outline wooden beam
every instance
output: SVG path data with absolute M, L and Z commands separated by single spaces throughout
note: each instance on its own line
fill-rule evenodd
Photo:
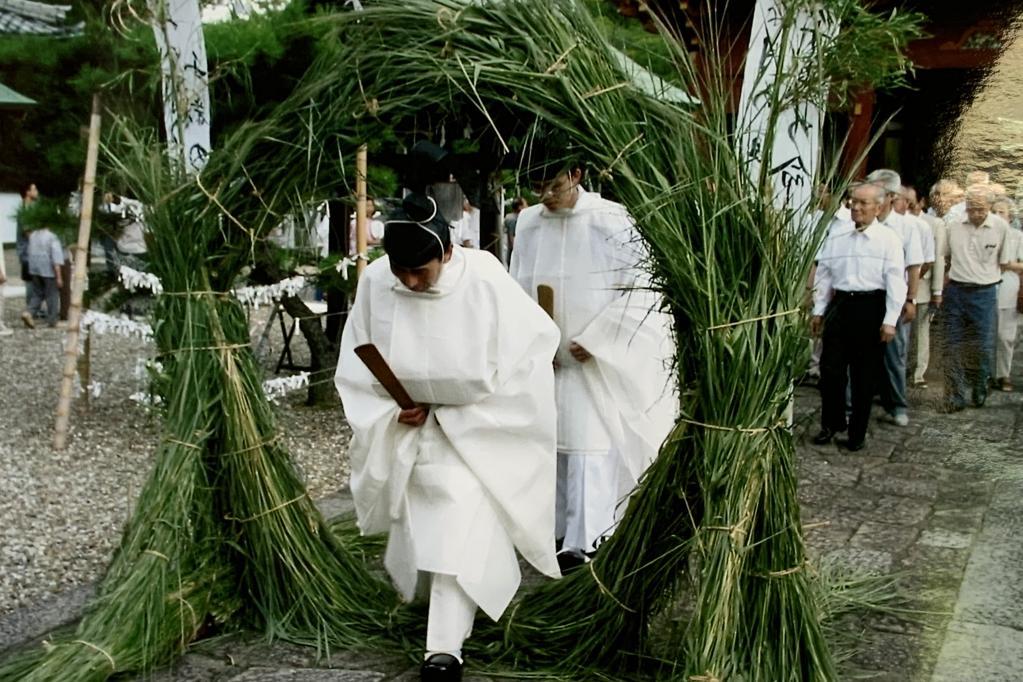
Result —
M 74 376 L 76 371 L 80 329 L 81 309 L 89 256 L 88 250 L 94 201 L 95 184 L 101 117 L 101 100 L 97 93 L 93 98 L 84 179 L 82 189 L 82 202 L 78 238 L 74 256 L 74 265 L 68 321 L 68 328 L 64 346 L 64 366 L 56 416 L 54 447 L 57 451 L 66 447 L 70 416 L 70 407 Z M 88 390 L 88 386 L 83 386 L 83 390 Z

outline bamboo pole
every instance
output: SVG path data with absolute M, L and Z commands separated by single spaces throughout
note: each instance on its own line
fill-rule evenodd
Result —
M 63 450 L 66 446 L 69 424 L 71 396 L 77 361 L 82 301 L 86 274 L 88 267 L 88 249 L 93 208 L 100 128 L 100 97 L 95 93 L 92 103 L 85 172 L 82 190 L 82 199 L 79 232 L 75 253 L 67 334 L 64 349 L 64 366 L 56 418 L 54 449 Z
M 357 276 L 361 277 L 367 263 L 366 253 L 368 248 L 367 229 L 367 186 L 366 182 L 368 145 L 363 144 L 358 148 L 356 160 L 356 252 Z

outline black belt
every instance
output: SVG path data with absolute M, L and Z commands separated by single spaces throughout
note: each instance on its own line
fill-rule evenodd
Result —
M 987 284 L 966 283 L 954 280 L 950 280 L 949 283 L 961 288 L 973 290 L 981 290 L 996 286 L 1000 283 L 1000 281 Z
M 876 297 L 885 295 L 885 290 L 879 289 L 878 290 L 860 291 L 851 291 L 835 290 L 834 294 L 835 298 L 844 297 Z

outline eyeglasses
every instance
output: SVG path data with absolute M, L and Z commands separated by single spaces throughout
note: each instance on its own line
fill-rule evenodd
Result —
M 851 198 L 846 201 L 850 207 L 855 206 L 865 206 L 878 203 L 876 200 L 865 200 L 859 199 Z

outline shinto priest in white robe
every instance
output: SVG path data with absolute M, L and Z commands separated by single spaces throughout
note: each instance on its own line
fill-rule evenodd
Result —
M 673 351 L 670 316 L 660 310 L 660 297 L 650 289 L 649 278 L 642 266 L 646 250 L 625 207 L 580 189 L 575 206 L 553 211 L 539 203 L 526 209 L 519 216 L 510 273 L 533 298 L 539 285 L 550 285 L 554 292 L 554 319 L 562 333 L 556 358 L 559 470 L 558 531 L 565 547 L 591 551 L 616 522 L 616 506 L 632 489 L 654 458 L 673 425 L 677 402 L 670 366 Z M 568 348 L 575 341 L 593 356 L 586 362 L 575 361 Z
M 421 294 L 404 287 L 390 271 L 387 257 L 372 262 L 365 271 L 343 333 L 336 382 L 353 435 L 350 447 L 351 486 L 360 528 L 364 534 L 390 533 L 384 564 L 404 598 L 413 599 L 419 571 L 455 576 L 460 587 L 490 617 L 498 620 L 520 585 L 520 574 L 515 549 L 544 575 L 560 576 L 554 553 L 554 509 L 556 473 L 555 418 L 552 359 L 558 344 L 558 329 L 536 304 L 526 296 L 490 253 L 455 248 L 434 286 Z M 374 343 L 415 402 L 431 407 L 425 425 L 413 428 L 396 422 L 400 410 L 354 353 L 355 346 Z

